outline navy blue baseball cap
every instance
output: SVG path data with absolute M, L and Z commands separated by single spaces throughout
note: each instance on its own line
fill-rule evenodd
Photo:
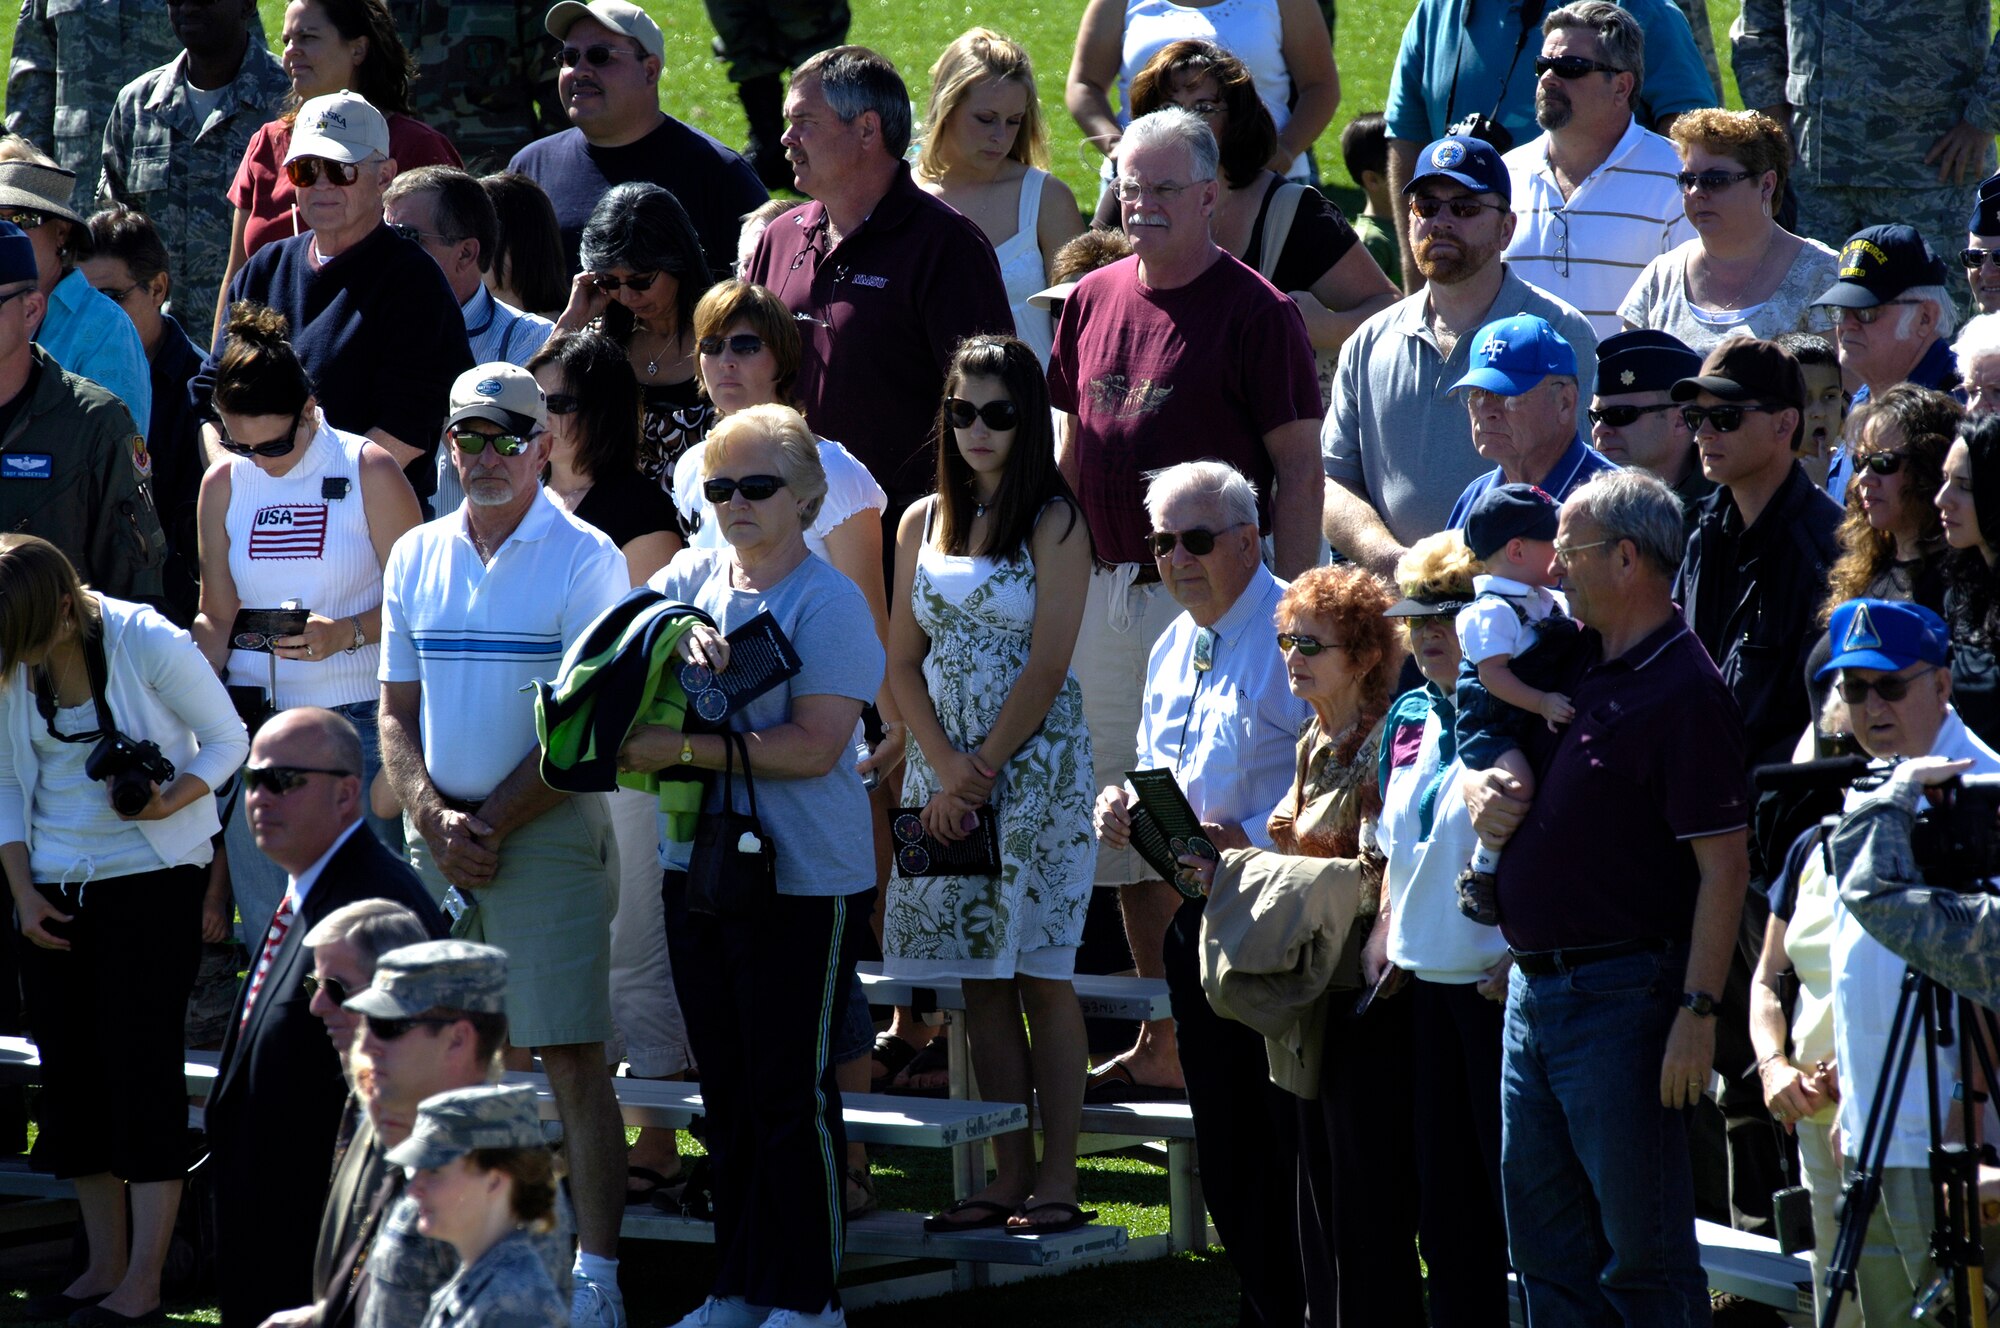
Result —
M 37 262 L 31 242 L 25 232 L 10 222 L 0 221 L 0 285 L 38 280 Z
M 1835 652 L 1815 674 L 1815 681 L 1823 681 L 1842 669 L 1865 669 L 1895 672 L 1921 662 L 1943 668 L 1949 661 L 1949 631 L 1943 620 L 1933 611 L 1916 603 L 1878 599 L 1860 598 L 1847 601 L 1835 609 L 1828 624 L 1829 640 L 1835 643 Z
M 1848 308 L 1870 308 L 1891 301 L 1912 287 L 1944 285 L 1948 279 L 1946 265 L 1937 257 L 1915 228 L 1902 223 L 1867 227 L 1851 236 L 1839 254 L 1838 281 L 1813 301 L 1817 305 L 1832 305 Z
M 1483 140 L 1465 135 L 1453 135 L 1438 140 L 1426 146 L 1419 155 L 1416 170 L 1402 191 L 1407 195 L 1424 179 L 1441 176 L 1450 179 L 1476 192 L 1491 192 L 1511 201 L 1511 176 L 1498 150 Z
M 1576 376 L 1576 356 L 1568 341 L 1544 320 L 1534 315 L 1518 314 L 1485 325 L 1477 332 L 1469 358 L 1472 368 L 1446 391 L 1450 393 L 1465 388 L 1478 388 L 1508 396 L 1518 396 L 1534 388 L 1549 374 Z
M 1552 541 L 1556 538 L 1560 508 L 1556 500 L 1539 486 L 1523 483 L 1507 483 L 1489 489 L 1472 503 L 1463 530 L 1464 539 L 1475 557 L 1484 561 L 1515 538 Z
M 1978 198 L 1968 225 L 1969 234 L 1986 238 L 2000 237 L 2000 173 L 1983 180 L 1979 187 Z
M 1599 396 L 1671 390 L 1677 381 L 1700 374 L 1702 361 L 1700 356 L 1672 334 L 1651 328 L 1622 331 L 1600 341 L 1596 347 L 1597 368 L 1596 391 Z

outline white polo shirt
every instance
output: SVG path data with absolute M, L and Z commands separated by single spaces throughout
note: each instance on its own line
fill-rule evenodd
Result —
M 464 508 L 410 530 L 396 542 L 383 571 L 383 633 L 380 680 L 422 683 L 420 717 L 425 765 L 440 792 L 455 799 L 482 800 L 537 745 L 532 680 L 554 680 L 566 647 L 630 588 L 626 560 L 605 535 L 557 508 L 539 488 L 525 515 L 488 564 L 482 562 L 467 533 Z
M 1599 340 L 1624 329 L 1618 310 L 1650 261 L 1697 236 L 1684 212 L 1677 176 L 1682 165 L 1672 142 L 1632 121 L 1607 159 L 1564 200 L 1548 160 L 1548 133 L 1503 155 L 1511 177 L 1515 235 L 1504 255 L 1526 281 L 1576 307 L 1588 318 Z

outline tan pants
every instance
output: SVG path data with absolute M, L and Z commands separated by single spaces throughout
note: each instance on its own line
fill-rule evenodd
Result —
M 1096 789 L 1124 784 L 1127 772 L 1136 768 L 1136 739 L 1146 691 L 1147 665 L 1152 648 L 1182 610 L 1162 584 L 1132 584 L 1129 570 L 1110 571 L 1093 569 L 1071 668 L 1081 687 L 1084 718 L 1090 734 Z M 1133 849 L 1113 850 L 1100 844 L 1094 882 L 1099 887 L 1124 885 L 1157 877 Z

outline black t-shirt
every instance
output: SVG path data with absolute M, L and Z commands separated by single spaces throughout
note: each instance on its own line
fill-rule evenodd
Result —
M 628 480 L 604 478 L 595 481 L 573 513 L 576 519 L 595 527 L 621 549 L 635 539 L 661 530 L 682 534 L 680 519 L 668 496 L 655 485 Z
M 1305 186 L 1288 233 L 1284 238 L 1271 283 L 1284 293 L 1309 289 L 1339 262 L 1360 239 L 1337 205 L 1310 186 Z M 1267 189 L 1242 261 L 1260 273 L 1263 269 L 1263 243 L 1272 202 L 1284 181 L 1275 176 Z

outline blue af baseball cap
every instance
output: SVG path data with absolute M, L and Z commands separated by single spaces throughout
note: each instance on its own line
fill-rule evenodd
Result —
M 1824 681 L 1839 670 L 1853 668 L 1895 672 L 1921 662 L 1942 668 L 1949 660 L 1949 632 L 1943 620 L 1933 611 L 1915 603 L 1862 598 L 1847 601 L 1833 610 L 1827 631 L 1836 653 L 1815 673 L 1815 681 Z
M 1478 331 L 1469 357 L 1472 367 L 1447 392 L 1474 387 L 1507 396 L 1518 396 L 1534 388 L 1549 374 L 1576 376 L 1576 357 L 1570 344 L 1544 320 L 1534 315 L 1519 314 L 1487 324 Z
M 1450 179 L 1476 192 L 1491 192 L 1511 201 L 1511 176 L 1498 150 L 1484 140 L 1464 135 L 1453 135 L 1438 140 L 1425 147 L 1419 155 L 1416 170 L 1402 191 L 1407 195 L 1424 179 L 1441 176 Z

